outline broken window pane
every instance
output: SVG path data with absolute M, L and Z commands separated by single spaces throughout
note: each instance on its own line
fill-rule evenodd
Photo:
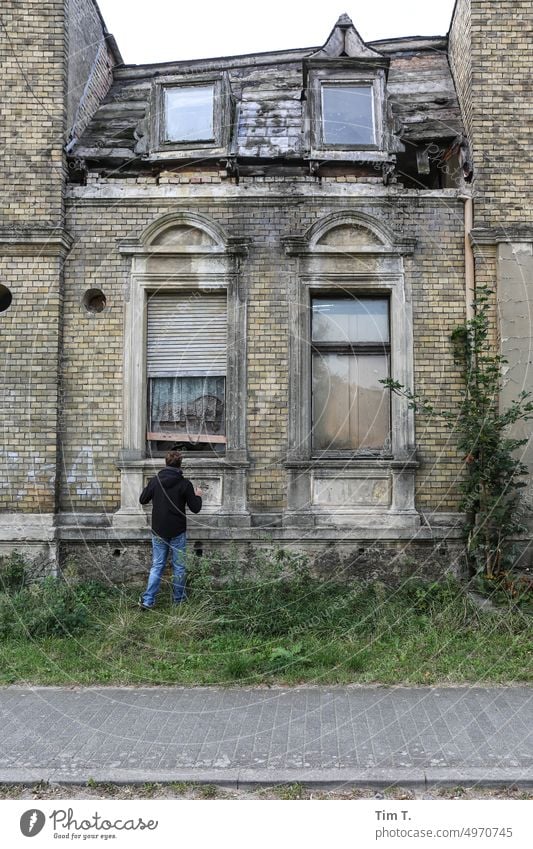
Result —
M 389 343 L 389 337 L 388 300 L 384 298 L 317 298 L 313 298 L 312 327 L 312 338 L 314 342 L 365 343 Z
M 214 93 L 214 85 L 196 86 L 169 88 L 165 89 L 165 103 L 166 139 L 172 141 L 209 141 L 214 139 L 213 113 Z
M 322 95 L 323 143 L 329 145 L 349 146 L 371 144 L 375 144 L 372 86 L 343 85 L 335 84 L 322 84 Z
M 318 352 L 313 355 L 312 384 L 313 423 L 313 449 L 318 450 L 360 450 L 377 451 L 382 450 L 389 444 L 390 426 L 390 408 L 389 391 L 379 381 L 389 375 L 388 354 L 342 354 Z

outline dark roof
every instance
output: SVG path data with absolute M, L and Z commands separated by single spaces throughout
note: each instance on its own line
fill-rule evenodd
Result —
M 73 150 L 75 156 L 94 160 L 105 159 L 117 162 L 146 157 L 146 139 L 149 132 L 149 114 L 153 79 L 161 76 L 226 72 L 232 92 L 239 105 L 236 149 L 232 152 L 239 156 L 296 158 L 304 156 L 302 98 L 304 61 L 314 56 L 327 60 L 335 49 L 335 40 L 349 32 L 353 51 L 362 50 L 361 55 L 380 56 L 388 61 L 387 99 L 391 113 L 394 134 L 405 143 L 454 137 L 462 132 L 459 106 L 447 58 L 447 39 L 443 37 L 414 37 L 390 39 L 364 44 L 347 16 L 341 16 L 324 46 L 206 59 L 137 65 L 121 65 L 113 70 L 114 82 L 106 97 Z

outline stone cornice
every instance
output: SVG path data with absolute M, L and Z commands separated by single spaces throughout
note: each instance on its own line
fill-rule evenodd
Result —
M 73 238 L 66 230 L 59 228 L 31 228 L 1 227 L 0 232 L 0 255 L 7 256 L 12 255 L 35 256 L 56 256 L 65 257 L 69 252 L 74 242 Z
M 249 240 L 231 237 L 225 246 L 167 246 L 146 246 L 133 239 L 121 240 L 117 242 L 117 251 L 123 255 L 136 255 L 149 258 L 156 255 L 167 256 L 209 256 L 213 255 L 226 256 L 247 256 Z
M 408 255 L 413 254 L 416 246 L 416 240 L 412 239 L 406 239 L 396 242 L 389 246 L 385 245 L 360 246 L 358 245 L 352 247 L 348 246 L 340 248 L 330 248 L 318 247 L 313 249 L 305 238 L 296 236 L 294 237 L 286 236 L 281 238 L 285 251 L 288 256 L 303 256 L 307 255 L 318 256 L 342 256 L 359 254 L 374 255 Z
M 512 223 L 500 225 L 496 227 L 476 227 L 471 230 L 470 237 L 472 245 L 496 245 L 500 243 L 510 243 L 533 242 L 533 225 Z

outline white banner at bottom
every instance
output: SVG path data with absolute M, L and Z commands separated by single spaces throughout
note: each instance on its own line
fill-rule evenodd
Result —
M 511 849 L 531 849 L 533 842 L 531 831 L 533 802 L 492 799 L 488 801 L 459 800 L 454 801 L 320 800 L 285 801 L 268 800 L 142 800 L 94 800 L 5 800 L 0 803 L 2 826 L 2 846 L 12 849 L 31 846 L 35 848 L 80 845 L 123 847 L 142 847 L 193 846 L 197 849 L 282 849 L 301 845 L 308 849 L 324 849 L 327 845 L 339 849 L 365 849 L 369 847 L 409 847 L 415 849 L 429 847 L 507 847 Z

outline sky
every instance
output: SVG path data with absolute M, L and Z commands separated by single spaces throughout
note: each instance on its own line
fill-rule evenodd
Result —
M 97 0 L 109 31 L 114 35 L 126 63 L 142 63 L 186 60 L 305 47 L 320 46 L 325 42 L 338 17 L 346 12 L 365 41 L 412 35 L 445 35 L 449 28 L 454 0 L 368 0 L 337 0 L 337 6 L 325 0 L 269 0 L 261 4 L 236 0 L 188 0 Z

